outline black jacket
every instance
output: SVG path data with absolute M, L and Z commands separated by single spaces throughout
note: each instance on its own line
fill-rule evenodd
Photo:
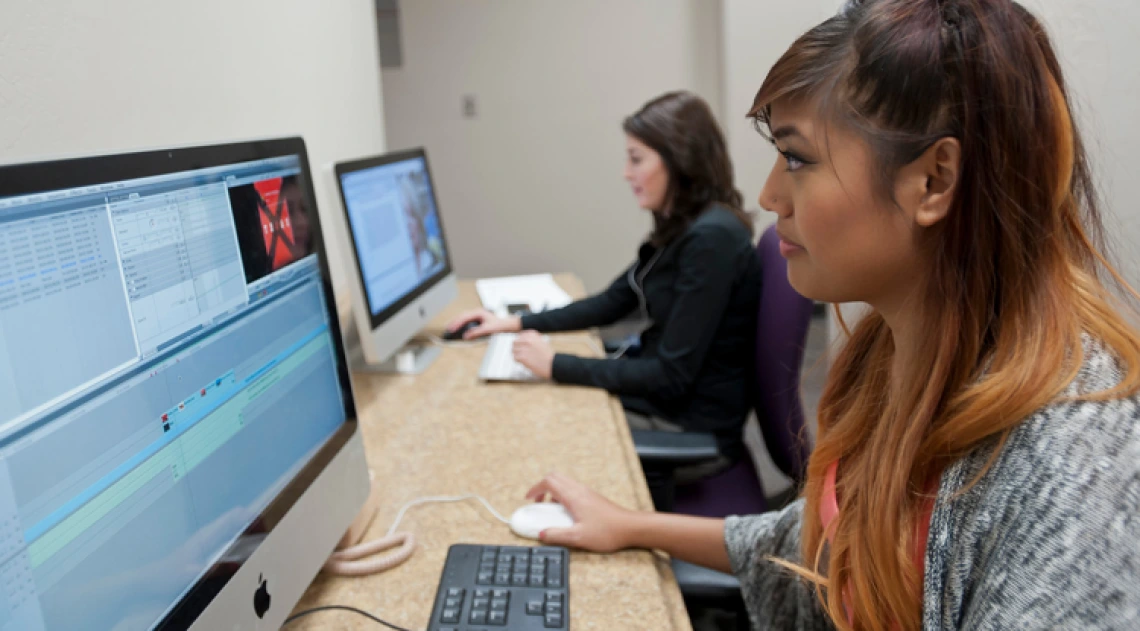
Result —
M 620 396 L 627 409 L 674 421 L 689 430 L 716 433 L 721 449 L 734 458 L 740 454 L 742 425 L 751 407 L 757 314 L 761 277 L 749 231 L 731 210 L 716 205 L 698 216 L 685 233 L 666 246 L 641 283 L 652 325 L 641 335 L 641 355 L 631 359 L 595 359 L 559 354 L 553 360 L 554 381 L 603 388 Z M 627 269 L 605 291 L 557 310 L 522 317 L 522 328 L 545 332 L 576 330 L 611 324 L 639 311 L 639 298 L 629 282 Z M 639 276 L 658 251 L 647 242 L 641 246 L 634 270 Z

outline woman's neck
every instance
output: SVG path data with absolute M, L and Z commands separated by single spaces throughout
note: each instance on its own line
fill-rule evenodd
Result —
M 906 376 L 914 371 L 916 359 L 929 332 L 924 330 L 924 323 L 917 299 L 918 292 L 909 292 L 894 300 L 881 301 L 872 305 L 882 316 L 891 332 L 894 350 L 891 367 L 890 384 L 892 394 L 899 395 L 901 386 Z

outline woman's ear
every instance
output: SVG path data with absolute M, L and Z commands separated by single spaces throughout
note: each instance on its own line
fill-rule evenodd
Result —
M 894 198 L 898 204 L 914 221 L 917 226 L 923 228 L 931 227 L 944 219 L 949 212 L 957 189 L 961 167 L 961 146 L 958 139 L 947 137 L 937 141 L 917 159 L 903 167 L 896 178 Z
M 925 179 L 924 189 L 915 213 L 915 222 L 922 227 L 930 227 L 941 221 L 948 215 L 957 190 L 961 169 L 961 144 L 956 138 L 945 137 L 936 142 L 918 159 Z

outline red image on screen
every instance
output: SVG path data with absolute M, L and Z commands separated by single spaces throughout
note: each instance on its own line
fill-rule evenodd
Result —
M 292 223 L 290 204 L 286 196 L 282 194 L 282 177 L 256 182 L 254 186 L 258 194 L 258 206 L 266 254 L 274 271 L 282 268 L 295 260 L 295 242 Z

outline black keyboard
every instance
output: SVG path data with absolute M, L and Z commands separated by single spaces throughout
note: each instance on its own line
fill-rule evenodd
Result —
M 450 547 L 436 596 L 428 631 L 467 631 L 482 630 L 535 631 L 553 629 L 568 630 L 568 554 L 565 549 L 552 547 L 508 547 L 457 544 Z

